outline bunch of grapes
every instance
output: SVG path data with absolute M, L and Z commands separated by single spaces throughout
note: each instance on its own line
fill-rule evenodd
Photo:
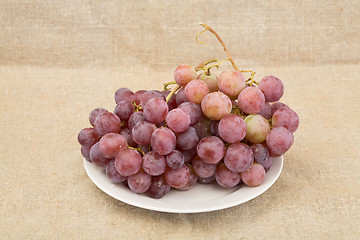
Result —
M 293 134 L 299 126 L 299 116 L 285 104 L 279 101 L 284 92 L 284 86 L 279 78 L 272 76 L 265 76 L 258 83 L 254 79 L 254 72 L 239 70 L 221 40 L 224 47 L 235 70 L 226 70 L 217 75 L 211 72 L 211 68 L 218 67 L 220 63 L 209 65 L 217 60 L 207 61 L 195 67 L 185 64 L 178 66 L 174 72 L 174 81 L 164 85 L 166 90 L 139 90 L 134 92 L 126 88 L 121 88 L 116 91 L 114 96 L 116 104 L 113 113 L 101 107 L 92 110 L 88 119 L 92 127 L 81 129 L 78 138 L 84 158 L 99 167 L 104 167 L 106 174 L 113 183 L 125 183 L 134 193 L 144 193 L 153 198 L 162 198 L 172 188 L 185 191 L 191 189 L 196 183 L 205 184 L 215 182 L 226 189 L 243 183 L 254 188 L 262 183 L 272 163 L 272 158 L 283 155 L 292 145 L 294 141 Z M 246 79 L 243 72 L 251 72 L 251 77 Z M 208 30 L 218 36 L 209 26 L 201 24 Z M 171 91 L 166 88 L 171 84 L 177 84 Z

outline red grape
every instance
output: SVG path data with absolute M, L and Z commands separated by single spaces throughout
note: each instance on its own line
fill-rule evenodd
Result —
M 90 148 L 90 152 L 89 153 L 91 162 L 92 162 L 96 165 L 100 167 L 102 167 L 106 166 L 111 159 L 105 157 L 101 152 L 99 148 L 99 142 L 97 142 Z
M 276 77 L 272 76 L 265 76 L 265 77 L 261 79 L 258 85 L 258 87 L 264 94 L 266 102 L 274 102 L 279 100 L 282 96 L 284 92 L 284 87 L 282 81 Z
M 266 119 L 270 119 L 272 115 L 271 112 L 271 107 L 270 103 L 266 102 L 265 102 L 262 108 L 258 114 L 263 116 Z
M 166 155 L 173 151 L 175 149 L 176 141 L 176 136 L 169 128 L 163 127 L 157 129 L 152 133 L 150 142 L 151 144 L 152 149 L 156 152 L 161 155 Z
M 165 157 L 153 151 L 149 151 L 151 152 L 146 153 L 143 157 L 142 167 L 144 171 L 148 174 L 152 176 L 158 176 L 164 173 L 166 166 L 166 162 Z
M 184 102 L 177 107 L 182 110 L 188 114 L 190 118 L 190 125 L 192 125 L 197 123 L 200 121 L 202 114 L 201 109 L 199 105 L 191 102 Z
M 225 146 L 222 140 L 217 137 L 213 136 L 210 136 L 206 137 L 201 140 L 200 141 L 197 146 L 197 152 L 198 156 L 202 158 L 205 162 L 211 164 L 215 164 L 217 163 L 224 157 L 225 153 Z
M 184 163 L 184 156 L 180 151 L 176 150 L 174 150 L 166 156 L 166 160 L 167 166 L 173 169 L 178 169 L 182 167 Z
M 241 179 L 241 175 L 230 170 L 226 167 L 224 163 L 221 163 L 217 168 L 215 175 L 215 179 L 217 183 L 221 186 L 225 188 L 232 187 L 236 186 L 240 181 Z
M 283 108 L 278 110 L 277 110 L 272 117 L 272 123 L 273 127 L 278 127 L 282 126 L 286 128 L 292 133 L 294 133 L 297 129 L 299 125 L 299 118 L 296 112 L 288 108 Z
M 190 122 L 190 117 L 186 112 L 179 108 L 177 108 L 172 110 L 171 110 L 166 117 L 166 122 L 169 128 L 176 133 L 179 132 L 183 132 L 189 128 Z
M 138 122 L 132 129 L 132 136 L 135 142 L 141 145 L 146 145 L 150 144 L 151 135 L 157 128 L 155 124 L 145 121 L 140 121 L 142 122 Z
M 218 84 L 219 90 L 227 95 L 231 98 L 236 98 L 241 91 L 243 89 L 244 89 L 246 84 L 244 75 L 238 71 L 232 70 L 227 70 L 229 71 L 225 71 L 221 72 L 218 78 Z
M 268 147 L 270 155 L 275 157 L 283 155 L 286 151 L 290 148 L 294 141 L 293 134 L 284 127 L 276 127 L 271 130 L 270 131 L 266 138 L 266 143 Z
M 263 163 L 267 159 L 269 155 L 269 151 L 267 147 L 263 144 L 253 144 L 251 147 L 252 150 L 254 154 L 254 160 L 258 163 Z
M 146 192 L 149 188 L 151 184 L 151 181 L 152 179 L 150 175 L 146 173 L 141 169 L 137 172 L 137 173 L 128 177 L 127 180 L 128 185 L 131 190 L 136 193 L 142 193 Z
M 171 187 L 178 188 L 185 186 L 188 181 L 189 181 L 190 177 L 190 173 L 189 169 L 185 163 L 181 168 L 175 170 L 170 168 L 166 169 L 165 173 L 164 174 L 164 178 L 165 180 Z
M 203 99 L 209 92 L 208 85 L 207 87 L 206 83 L 200 80 L 192 80 L 186 85 L 185 90 L 185 94 L 188 100 L 191 102 L 198 104 L 200 104 Z
M 253 152 L 248 145 L 247 145 L 243 143 L 233 143 L 233 144 L 229 146 L 227 150 L 224 158 L 224 162 L 227 168 L 234 172 L 240 173 L 245 171 L 246 170 L 250 167 L 254 160 L 254 156 Z
M 122 101 L 118 102 L 115 108 L 114 112 L 122 121 L 126 121 L 129 120 L 130 116 L 134 113 L 135 109 L 133 104 L 127 101 Z
M 107 134 L 106 134 L 100 139 L 99 144 L 99 148 L 102 153 L 105 157 L 112 158 L 113 158 L 123 149 L 127 147 L 127 142 L 124 136 L 121 135 L 116 133 L 109 133 Z
M 218 130 L 219 134 L 223 140 L 227 142 L 232 143 L 239 141 L 240 141 L 245 137 L 247 128 L 246 125 L 245 121 L 239 116 L 235 114 L 231 114 L 224 116 L 220 121 L 218 126 Z
M 262 184 L 265 178 L 265 170 L 263 166 L 259 164 L 255 163 L 250 167 L 250 168 L 241 174 L 242 181 L 247 185 L 253 187 L 260 186 L 258 185 Z
M 140 155 L 136 150 L 130 149 L 123 149 L 116 155 L 115 160 L 115 166 L 119 173 L 124 176 L 126 177 L 132 175 L 133 175 L 139 171 L 141 167 L 142 161 L 142 159 Z
M 109 111 L 103 108 L 96 108 L 94 109 L 90 112 L 89 119 L 89 121 L 92 126 L 94 126 L 94 122 L 98 115 L 99 115 L 104 112 L 108 112 Z
M 146 120 L 144 114 L 145 113 L 138 111 L 140 112 L 134 112 L 130 117 L 128 121 L 128 126 L 131 131 L 133 127 L 139 122 L 144 121 Z
M 94 123 L 94 127 L 97 133 L 101 136 L 102 136 L 108 133 L 119 133 L 121 126 L 121 122 L 119 118 L 114 114 L 109 112 L 103 112 L 105 113 L 101 113 L 95 120 Z
M 106 174 L 110 180 L 114 183 L 120 183 L 125 181 L 126 179 L 127 178 L 123 176 L 116 170 L 115 165 L 115 160 L 111 160 L 106 166 Z
M 219 120 L 224 116 L 231 113 L 232 108 L 232 104 L 230 98 L 226 95 L 220 92 L 214 92 L 207 94 L 203 99 L 201 103 L 201 108 L 204 114 L 209 118 L 215 120 Z
M 195 67 L 189 66 L 191 65 L 182 64 L 175 69 L 174 74 L 174 78 L 177 84 L 181 86 L 186 86 L 191 80 L 196 79 L 196 72 L 194 68 Z
M 148 91 L 142 94 L 141 97 L 140 101 L 141 107 L 143 107 L 144 108 L 146 104 L 150 99 L 155 98 L 160 98 L 164 100 L 165 102 L 166 98 L 160 91 L 155 90 L 151 90 L 149 91 Z
M 98 141 L 99 137 L 99 136 L 94 128 L 85 128 L 81 130 L 78 135 L 78 141 L 81 145 L 90 147 L 96 143 Z
M 126 88 L 121 88 L 117 90 L 114 95 L 115 102 L 118 103 L 121 101 L 127 101 L 131 103 L 132 104 L 135 100 L 135 96 L 133 92 L 130 89 Z
M 168 113 L 168 107 L 167 103 L 163 99 L 155 97 L 147 101 L 143 110 L 144 111 L 144 115 L 147 121 L 154 123 L 160 123 L 164 121 L 165 120 Z
M 238 96 L 238 104 L 240 109 L 245 113 L 250 114 L 254 114 L 258 113 L 262 109 L 265 102 L 265 98 L 263 93 L 256 87 L 248 87 L 244 89 L 243 89 Z
M 162 174 L 161 176 L 152 177 L 152 181 L 150 186 L 146 193 L 149 197 L 156 199 L 159 199 L 166 195 L 170 190 L 171 188 L 171 186 L 167 184 Z
M 186 191 L 190 189 L 196 184 L 198 176 L 195 174 L 193 169 L 192 165 L 189 164 L 187 165 L 190 173 L 189 180 L 186 184 L 182 187 L 177 188 L 177 189 L 182 191 Z
M 199 157 L 198 156 L 193 159 L 192 164 L 194 171 L 195 172 L 197 176 L 204 178 L 213 176 L 215 174 L 217 166 L 217 164 L 209 164 L 205 162 Z

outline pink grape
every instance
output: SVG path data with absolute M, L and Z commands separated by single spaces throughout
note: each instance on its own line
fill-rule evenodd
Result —
M 121 126 L 121 122 L 119 118 L 114 114 L 109 112 L 103 112 L 105 113 L 101 113 L 95 120 L 94 123 L 94 127 L 97 133 L 101 136 L 102 136 L 108 133 L 119 133 Z
M 217 137 L 221 138 L 220 134 L 219 134 L 218 130 L 219 122 L 221 121 L 211 120 L 210 126 L 210 130 L 211 134 Z
M 118 172 L 122 175 L 126 177 L 132 175 L 133 175 L 139 171 L 141 167 L 142 162 L 142 158 L 139 153 L 135 150 L 131 149 L 123 149 L 116 155 L 115 160 L 115 166 Z
M 184 150 L 188 150 L 192 149 L 196 147 L 199 141 L 199 138 L 196 132 L 196 131 L 193 127 L 189 127 L 187 130 L 181 133 L 176 133 L 177 142 L 176 145 L 178 149 Z
M 278 127 L 282 126 L 286 128 L 292 133 L 294 133 L 297 129 L 299 125 L 299 118 L 296 112 L 290 109 L 286 108 L 282 108 L 282 109 L 277 110 L 272 117 L 272 123 L 273 127 Z
M 154 123 L 160 123 L 164 121 L 165 120 L 168 113 L 168 106 L 164 99 L 158 98 L 153 98 L 149 100 L 148 100 L 143 110 L 144 111 L 144 115 L 147 121 Z
M 165 157 L 153 151 L 149 151 L 151 152 L 146 153 L 144 157 L 143 158 L 142 167 L 144 171 L 148 174 L 152 176 L 158 176 L 164 173 L 164 172 L 166 168 L 166 162 Z
M 271 105 L 271 115 L 272 117 L 274 113 L 278 110 L 284 108 L 288 108 L 289 110 L 289 107 L 285 104 L 280 102 L 276 102 L 272 104 Z
M 229 146 L 227 150 L 224 158 L 224 162 L 227 168 L 234 172 L 240 173 L 245 171 L 246 170 L 250 167 L 254 160 L 254 156 L 253 152 L 249 146 L 243 143 L 234 143 Z
M 194 173 L 193 167 L 189 164 L 187 166 L 190 172 L 189 181 L 182 187 L 177 188 L 177 189 L 182 191 L 186 191 L 190 189 L 196 184 L 198 176 Z
M 231 114 L 224 116 L 220 121 L 218 126 L 218 130 L 219 134 L 223 140 L 227 142 L 232 143 L 243 140 L 246 134 L 247 127 L 245 121 L 239 116 L 235 114 Z
M 99 146 L 99 142 L 97 142 L 90 148 L 90 152 L 89 153 L 91 162 L 92 162 L 96 165 L 100 167 L 102 167 L 106 166 L 111 159 L 105 157 L 101 152 Z
M 255 163 L 250 167 L 250 168 L 241 174 L 242 181 L 247 185 L 251 187 L 255 187 L 258 186 L 263 183 L 263 182 L 265 178 L 265 170 L 263 166 L 259 164 Z
M 199 157 L 195 157 L 192 162 L 193 169 L 197 176 L 204 178 L 213 176 L 215 174 L 217 166 L 217 164 L 209 164 L 205 162 Z
M 203 99 L 201 103 L 201 108 L 204 114 L 209 118 L 215 120 L 219 120 L 224 116 L 231 113 L 232 108 L 232 104 L 230 98 L 226 95 L 220 92 L 214 92 L 207 94 Z
M 241 175 L 238 173 L 232 171 L 227 168 L 224 163 L 221 163 L 217 168 L 215 175 L 215 179 L 217 183 L 221 186 L 225 188 L 233 187 L 235 186 L 239 183 L 241 179 Z
M 191 80 L 196 79 L 196 72 L 194 68 L 195 67 L 189 66 L 191 65 L 182 64 L 175 69 L 174 74 L 174 78 L 177 84 L 181 86 L 186 86 Z
M 173 109 L 177 108 L 176 98 L 176 94 L 173 94 L 170 98 L 168 102 L 167 102 L 169 110 L 170 112 Z M 168 96 L 171 91 L 169 90 L 165 90 L 161 92 L 163 93 L 162 94 L 166 97 Z
M 106 134 L 100 139 L 99 144 L 99 148 L 103 155 L 108 158 L 113 158 L 123 149 L 127 147 L 127 142 L 124 136 L 121 135 L 116 133 L 110 133 Z
M 176 133 L 179 132 L 183 132 L 189 128 L 190 124 L 190 116 L 186 112 L 179 108 L 177 108 L 172 110 L 171 110 L 166 117 L 166 122 L 169 128 Z
M 198 75 L 197 79 L 204 81 L 207 85 L 209 90 L 209 92 L 217 92 L 219 89 L 218 84 L 218 80 L 217 76 L 213 74 L 204 76 L 204 73 L 203 73 L 199 75 Z
M 160 98 L 165 101 L 166 99 L 164 95 L 159 91 L 155 90 L 151 90 L 149 91 L 148 91 L 142 94 L 141 97 L 140 101 L 141 107 L 143 107 L 144 108 L 146 104 L 150 99 L 155 98 Z
M 269 155 L 269 151 L 267 147 L 263 144 L 253 144 L 251 147 L 252 150 L 254 154 L 254 159 L 256 162 L 261 164 L 262 163 L 267 159 Z
M 273 161 L 273 157 L 271 157 L 269 156 L 264 162 L 260 163 L 258 164 L 261 164 L 264 168 L 266 173 L 270 168 L 271 166 Z
M 132 136 L 134 141 L 140 145 L 146 145 L 150 144 L 151 136 L 152 134 L 157 128 L 155 124 L 145 121 L 140 121 L 142 122 L 138 122 L 132 129 Z
M 120 135 L 121 135 L 125 138 L 128 145 L 128 146 L 133 147 L 137 147 L 138 144 L 135 142 L 132 136 L 131 130 L 130 130 L 127 128 L 122 128 L 120 131 Z
M 98 141 L 99 137 L 99 136 L 94 128 L 85 128 L 81 130 L 78 135 L 78 141 L 81 145 L 90 147 L 96 143 Z
M 185 164 L 180 168 L 175 170 L 170 168 L 166 169 L 164 174 L 164 178 L 167 183 L 172 187 L 176 188 L 180 188 L 186 185 L 190 178 L 190 171 L 186 164 Z
M 280 126 L 282 127 L 276 127 L 271 130 L 270 131 L 266 138 L 266 143 L 268 147 L 270 155 L 271 156 L 275 157 L 283 155 L 287 150 L 289 150 L 294 140 L 293 134 L 284 127 Z
M 137 173 L 128 177 L 127 180 L 128 185 L 131 190 L 136 193 L 142 193 L 146 192 L 149 188 L 151 184 L 152 179 L 150 175 L 146 173 L 141 169 L 137 172 Z
M 214 175 L 209 177 L 205 178 L 198 177 L 197 181 L 202 184 L 207 184 L 211 183 L 215 181 L 215 173 Z
M 279 100 L 282 96 L 284 92 L 284 87 L 282 81 L 276 77 L 272 76 L 265 76 L 265 77 L 261 79 L 258 85 L 258 87 L 264 94 L 266 102 L 274 102 Z
M 248 87 L 244 89 L 243 89 L 238 96 L 238 103 L 239 107 L 244 113 L 249 114 L 254 114 L 258 113 L 262 109 L 265 102 L 265 98 L 263 93 L 256 87 Z
M 191 102 L 184 102 L 177 107 L 182 110 L 188 114 L 190 118 L 190 125 L 192 125 L 198 123 L 201 119 L 202 114 L 201 109 L 199 105 Z
M 252 143 L 261 143 L 265 141 L 268 134 L 270 130 L 270 125 L 268 121 L 262 116 L 258 114 L 254 114 L 256 115 L 248 115 L 244 120 L 246 124 L 247 128 L 245 139 Z
M 183 154 L 184 158 L 184 163 L 188 163 L 192 161 L 191 160 L 195 157 L 197 153 L 196 148 L 192 148 L 194 149 L 186 150 L 178 150 Z
M 134 112 L 130 117 L 128 121 L 128 126 L 131 131 L 133 127 L 139 122 L 144 121 L 146 120 L 143 112 L 137 111 L 139 112 Z
M 200 140 L 200 141 L 197 146 L 197 152 L 198 156 L 202 158 L 205 162 L 211 164 L 215 164 L 217 163 L 224 157 L 225 153 L 225 146 L 222 140 L 217 137 L 213 136 L 209 136 Z
M 197 136 L 198 134 L 199 139 L 201 139 L 203 138 L 211 135 L 211 120 L 207 118 L 204 118 L 200 120 L 201 121 L 191 126 L 196 130 Z
M 89 121 L 92 126 L 94 126 L 94 122 L 98 115 L 102 114 L 101 113 L 107 112 L 109 111 L 103 108 L 96 108 L 92 110 L 89 115 Z
M 127 101 L 131 103 L 132 104 L 135 100 L 135 96 L 133 92 L 130 89 L 126 88 L 121 88 L 117 90 L 114 95 L 115 102 L 118 103 L 121 101 Z
M 266 102 L 265 102 L 262 108 L 258 114 L 263 116 L 266 119 L 270 119 L 272 115 L 271 112 L 271 107 L 270 103 Z
M 167 184 L 162 174 L 161 176 L 152 177 L 152 181 L 150 186 L 146 193 L 149 197 L 156 199 L 159 199 L 163 197 L 170 191 L 171 187 L 171 186 Z
M 129 120 L 130 116 L 134 113 L 135 109 L 133 104 L 127 101 L 122 101 L 118 102 L 115 108 L 114 112 L 122 121 L 126 121 Z
M 135 99 L 134 101 L 136 105 L 140 105 L 141 103 L 141 99 L 143 94 L 147 92 L 147 90 L 139 90 L 134 93 Z
M 189 101 L 186 96 L 185 92 L 185 88 L 183 86 L 177 93 L 175 99 L 176 97 L 176 102 L 178 106 L 183 103 L 185 102 L 189 102 Z
M 91 146 L 86 146 L 82 145 L 81 148 L 81 153 L 82 155 L 87 161 L 91 162 L 90 157 L 90 152 Z
M 236 98 L 241 91 L 245 88 L 246 84 L 245 78 L 243 74 L 238 71 L 232 70 L 227 70 L 229 71 L 225 71 L 221 72 L 218 78 L 218 86 L 221 92 L 225 93 L 227 95 L 231 98 Z
M 166 160 L 167 166 L 175 170 L 176 169 L 178 169 L 182 167 L 184 163 L 184 156 L 180 151 L 176 150 L 174 150 L 166 156 Z
M 115 165 L 115 160 L 111 160 L 106 166 L 106 173 L 107 177 L 112 181 L 110 182 L 116 183 L 120 183 L 125 181 L 126 179 L 127 178 L 123 176 L 116 170 Z
M 198 104 L 200 104 L 204 97 L 209 93 L 209 89 L 205 82 L 204 82 L 200 80 L 192 80 L 186 85 L 185 90 L 185 94 L 188 100 L 191 102 Z
M 157 153 L 161 155 L 166 155 L 175 150 L 176 142 L 176 136 L 169 128 L 163 127 L 157 129 L 152 133 L 150 141 L 152 149 Z

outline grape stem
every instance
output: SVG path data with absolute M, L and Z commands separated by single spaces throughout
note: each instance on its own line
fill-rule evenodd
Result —
M 164 84 L 164 90 L 169 90 L 168 87 L 168 86 L 174 84 L 178 84 L 174 81 L 171 81 Z
M 180 89 L 182 87 L 179 85 L 175 85 L 177 86 L 173 88 L 171 92 L 167 95 L 166 100 L 167 104 L 168 102 L 173 95 L 174 95 L 176 91 Z
M 143 155 L 144 157 L 145 153 L 141 150 L 141 146 L 138 148 L 136 148 L 128 146 L 127 148 L 135 150 L 141 152 Z
M 211 60 L 207 60 L 201 63 L 196 67 L 195 68 L 196 71 L 199 71 L 204 69 L 206 65 L 207 65 L 211 63 L 217 62 L 219 60 L 215 59 L 209 59 Z

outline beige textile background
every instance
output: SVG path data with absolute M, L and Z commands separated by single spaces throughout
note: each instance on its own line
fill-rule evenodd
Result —
M 98 1 L 94 0 L 66 1 L 22 1 L 0 0 L 0 165 L 0 239 L 7 239 L 360 239 L 360 103 L 360 1 L 215 1 Z M 173 68 L 182 63 L 197 64 L 208 58 L 222 59 L 226 57 L 219 43 L 208 33 L 201 35 L 199 40 L 206 42 L 206 46 L 195 43 L 195 36 L 203 29 L 196 23 L 200 21 L 209 24 L 221 35 L 240 67 L 256 71 L 256 80 L 265 75 L 276 75 L 285 83 L 285 94 L 282 100 L 296 110 L 301 120 L 293 147 L 285 154 L 284 169 L 276 183 L 264 194 L 242 205 L 219 211 L 196 214 L 168 214 L 133 207 L 110 197 L 97 188 L 86 175 L 76 137 L 81 128 L 88 127 L 88 113 L 96 107 L 114 108 L 113 94 L 120 86 L 134 89 L 161 89 L 162 83 L 172 80 Z M 231 68 L 227 63 L 221 69 Z

